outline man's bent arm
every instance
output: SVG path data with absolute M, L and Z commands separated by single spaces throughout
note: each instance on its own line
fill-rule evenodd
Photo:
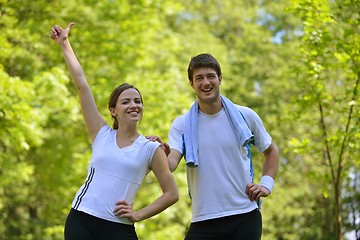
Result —
M 169 167 L 171 172 L 174 172 L 176 169 L 182 157 L 182 154 L 176 150 L 175 149 L 171 149 L 171 151 L 169 155 L 168 154 Z
M 267 175 L 275 179 L 276 174 L 279 166 L 279 153 L 277 148 L 275 144 L 274 143 L 270 143 L 272 144 L 263 152 L 264 156 L 264 161 L 262 174 L 263 176 Z

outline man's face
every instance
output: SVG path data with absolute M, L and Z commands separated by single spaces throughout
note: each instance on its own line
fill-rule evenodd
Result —
M 193 75 L 192 81 L 190 81 L 190 83 L 192 87 L 195 91 L 199 101 L 201 101 L 205 103 L 210 103 L 215 101 L 219 96 L 219 87 L 221 84 L 222 76 L 217 75 L 215 70 L 211 68 L 208 68 L 204 67 L 206 68 L 199 68 L 194 70 Z

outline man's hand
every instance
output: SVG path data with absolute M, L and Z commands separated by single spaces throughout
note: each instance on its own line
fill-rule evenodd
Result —
M 261 197 L 266 197 L 270 195 L 270 191 L 265 187 L 258 185 L 259 184 L 249 183 L 251 184 L 247 184 L 246 188 L 246 192 L 250 200 L 252 201 L 256 200 L 257 202 L 260 198 Z
M 171 150 L 170 151 L 170 146 L 165 142 L 162 141 L 158 136 L 152 135 L 150 136 L 146 136 L 147 139 L 153 142 L 157 142 L 156 141 L 162 144 L 161 145 L 161 146 L 165 152 L 167 156 L 169 155 Z

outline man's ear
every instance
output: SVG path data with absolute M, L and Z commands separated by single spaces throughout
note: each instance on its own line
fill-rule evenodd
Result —
M 189 80 L 189 84 L 190 84 L 192 88 L 194 88 L 193 85 L 193 80 Z
M 220 86 L 222 82 L 222 75 L 221 75 L 218 77 L 220 85 L 219 83 Z

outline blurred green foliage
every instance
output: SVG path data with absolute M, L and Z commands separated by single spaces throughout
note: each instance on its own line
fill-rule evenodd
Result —
M 220 61 L 223 71 L 222 93 L 237 103 L 253 108 L 260 116 L 281 152 L 281 163 L 273 194 L 263 203 L 263 240 L 345 239 L 348 231 L 352 237 L 360 233 L 360 186 L 359 65 L 360 61 L 359 2 L 347 0 L 238 1 L 192 0 L 167 1 L 155 0 L 91 0 L 69 1 L 36 0 L 32 1 L 0 0 L 0 239 L 15 240 L 63 239 L 63 226 L 75 193 L 84 180 L 91 151 L 89 137 L 83 121 L 77 95 L 68 73 L 59 48 L 48 36 L 51 27 L 55 24 L 65 27 L 71 21 L 76 22 L 70 36 L 73 47 L 83 67 L 100 111 L 111 125 L 111 120 L 107 108 L 108 96 L 117 85 L 126 82 L 136 85 L 143 94 L 145 111 L 140 127 L 142 135 L 157 135 L 166 141 L 169 128 L 174 118 L 188 110 L 195 97 L 187 80 L 187 65 L 192 56 L 205 52 L 211 53 Z M 180 201 L 156 217 L 135 224 L 140 240 L 170 239 L 183 239 L 191 217 L 191 203 L 187 193 L 185 166 L 181 164 L 174 174 L 180 191 Z M 156 180 L 151 172 L 145 180 L 135 201 L 135 208 L 145 206 L 161 193 Z M 253 151 L 257 181 L 261 177 L 262 155 Z

